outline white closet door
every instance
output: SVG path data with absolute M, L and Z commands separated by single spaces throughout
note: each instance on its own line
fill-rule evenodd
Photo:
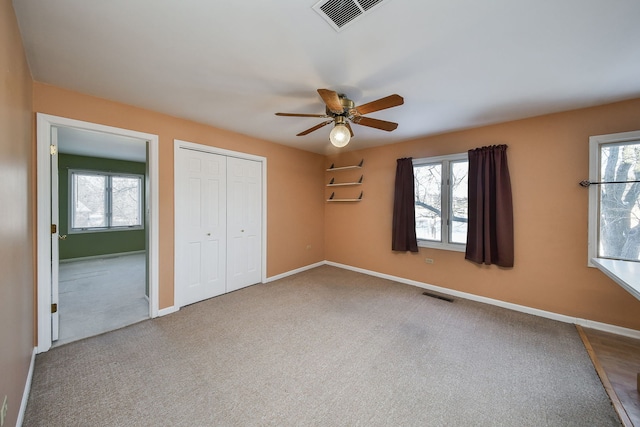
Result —
M 227 161 L 228 170 L 227 177 L 228 190 L 227 199 L 227 293 L 256 283 L 261 282 L 262 218 L 262 162 L 229 157 Z
M 222 294 L 226 292 L 226 205 L 226 157 L 219 155 L 180 148 L 176 172 L 178 178 L 175 197 L 176 207 L 176 284 L 178 304 L 183 306 Z

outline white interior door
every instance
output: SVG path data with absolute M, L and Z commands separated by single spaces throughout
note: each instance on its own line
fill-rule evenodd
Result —
M 59 298 L 59 211 L 59 193 L 58 170 L 58 127 L 51 127 L 50 165 L 51 205 L 51 222 L 52 226 L 51 239 L 51 338 L 52 342 L 58 340 L 59 336 L 59 312 L 58 308 Z M 55 232 L 52 228 L 55 227 Z
M 226 157 L 219 155 L 181 148 L 176 152 L 176 237 L 176 294 L 179 307 L 225 293 L 226 252 L 226 200 L 227 196 L 226 169 Z
M 261 282 L 262 214 L 262 162 L 232 157 L 228 157 L 227 162 L 228 173 L 227 214 L 227 293 L 256 283 Z

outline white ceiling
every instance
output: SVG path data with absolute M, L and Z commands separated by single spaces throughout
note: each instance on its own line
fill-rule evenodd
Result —
M 400 123 L 397 130 L 389 132 L 353 125 L 355 136 L 346 149 L 358 149 L 459 129 L 611 102 L 640 96 L 640 0 L 389 0 L 338 33 L 311 8 L 318 0 L 238 1 L 168 0 L 13 0 L 33 77 L 43 82 L 319 153 L 333 152 L 328 140 L 329 126 L 302 137 L 294 136 L 324 119 L 277 117 L 274 112 L 323 113 L 325 109 L 315 89 L 326 88 L 344 93 L 358 105 L 395 93 L 405 97 L 403 106 L 369 114 L 373 117 Z

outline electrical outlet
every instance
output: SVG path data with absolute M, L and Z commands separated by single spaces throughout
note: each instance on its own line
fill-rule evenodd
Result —
M 5 394 L 2 406 L 0 410 L 0 427 L 2 427 L 4 424 L 5 419 L 7 414 L 8 406 L 7 400 L 7 396 Z
M 429 258 L 425 258 L 425 263 L 430 264 L 434 264 L 434 259 Z

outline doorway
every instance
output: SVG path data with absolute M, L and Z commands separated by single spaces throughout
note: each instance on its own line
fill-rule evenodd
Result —
M 58 323 L 53 323 L 52 338 L 54 347 L 84 338 L 117 329 L 148 318 L 150 313 L 146 279 L 147 247 L 145 228 L 146 197 L 147 149 L 145 140 L 76 128 L 53 126 L 52 135 L 58 146 L 57 156 L 51 156 L 52 168 L 58 168 L 57 180 L 52 172 L 52 196 L 57 193 L 57 199 L 52 201 L 52 210 L 58 209 L 58 257 L 59 262 L 57 296 L 53 285 L 52 300 L 58 307 Z
M 59 202 L 57 191 L 57 157 L 60 153 L 59 134 L 67 132 L 80 133 L 84 136 L 84 143 L 78 146 L 85 150 L 90 149 L 91 144 L 86 143 L 89 134 L 97 138 L 108 138 L 111 143 L 98 144 L 93 147 L 107 148 L 107 152 L 135 152 L 134 145 L 146 160 L 146 172 L 143 179 L 145 191 L 140 217 L 144 222 L 144 263 L 147 303 L 147 317 L 158 317 L 158 146 L 158 136 L 134 131 L 37 113 L 37 120 L 37 249 L 38 253 L 37 276 L 38 300 L 38 338 L 37 353 L 47 351 L 58 337 L 56 333 L 59 319 L 58 303 L 59 291 L 59 242 L 70 234 L 61 232 L 57 206 Z M 63 151 L 70 151 L 63 141 Z M 82 227 L 76 227 L 78 234 L 82 234 Z M 97 151 L 74 154 L 96 154 Z

